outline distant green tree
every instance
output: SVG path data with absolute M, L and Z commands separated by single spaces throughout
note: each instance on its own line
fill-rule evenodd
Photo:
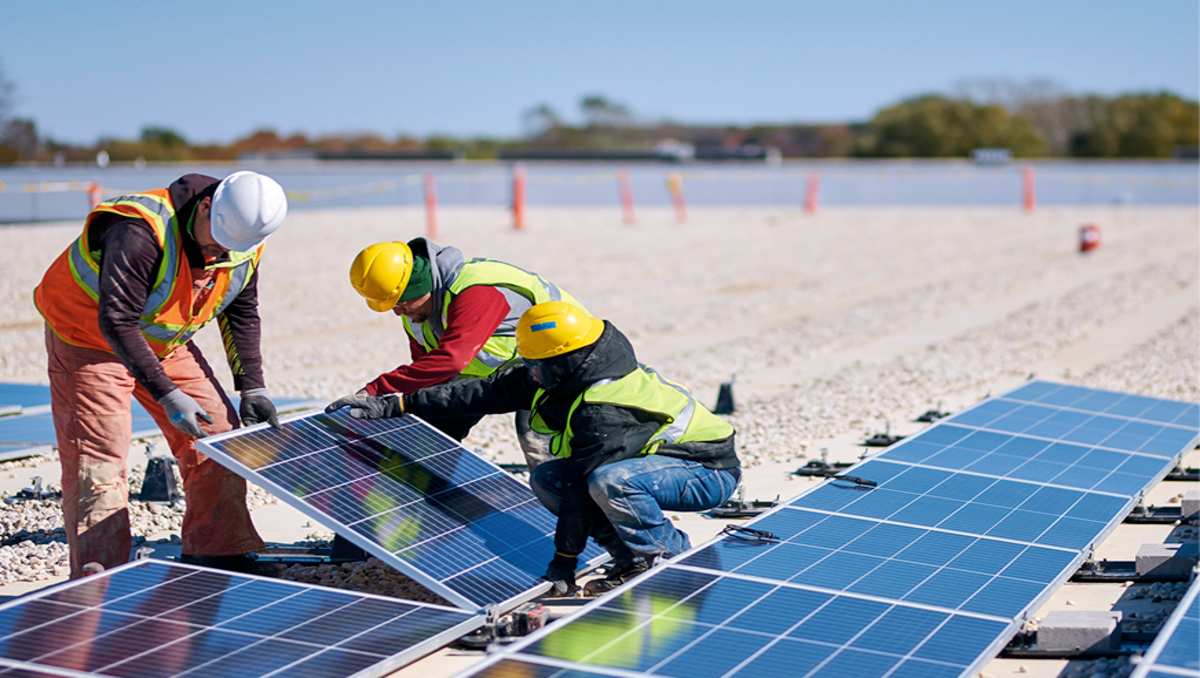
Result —
M 1200 146 L 1200 106 L 1195 100 L 1186 100 L 1176 95 L 1164 92 L 1152 94 L 1132 94 L 1109 99 L 1098 97 L 1088 97 L 1083 100 L 1088 119 L 1085 127 L 1075 132 L 1070 140 L 1070 152 L 1073 156 L 1084 157 L 1169 158 L 1178 150 Z
M 140 139 L 142 143 L 151 144 L 156 144 L 168 148 L 188 147 L 188 142 L 183 135 L 172 129 L 162 126 L 151 126 L 142 127 L 140 134 Z
M 425 143 L 425 150 L 432 152 L 453 152 L 457 151 L 462 147 L 462 143 L 456 138 L 448 135 L 440 134 L 433 134 L 426 138 Z
M 39 138 L 35 122 L 31 119 L 23 118 L 14 118 L 5 123 L 0 124 L 0 144 L 10 151 L 14 161 L 31 161 L 36 159 L 40 146 Z
M 954 99 L 939 95 L 924 95 L 902 101 L 878 112 L 871 121 L 859 154 L 878 157 L 967 157 L 976 147 L 1005 147 L 1017 156 L 1034 156 L 1044 152 L 1046 144 L 1027 120 L 1011 114 L 1001 106 L 974 103 L 968 100 Z
M 526 136 L 532 138 L 540 137 L 549 133 L 563 125 L 563 121 L 555 109 L 547 103 L 543 102 L 526 109 L 521 115 L 521 122 Z
M 628 106 L 611 100 L 599 94 L 590 94 L 581 98 L 579 106 L 586 126 L 593 127 L 617 127 L 630 125 L 633 121 L 633 115 L 631 110 Z

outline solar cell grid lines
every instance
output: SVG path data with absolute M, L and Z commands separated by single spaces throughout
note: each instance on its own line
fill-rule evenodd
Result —
M 260 427 L 205 439 L 201 444 L 205 451 L 252 482 L 263 485 L 299 509 L 455 604 L 470 610 L 490 605 L 508 608 L 540 592 L 547 585 L 539 578 L 552 556 L 555 520 L 526 486 L 412 415 L 388 420 L 358 420 L 343 412 L 311 414 L 284 422 L 280 429 Z M 587 566 L 604 556 L 597 546 L 591 544 L 581 560 Z
M 878 486 L 867 491 L 851 483 L 836 481 L 828 483 L 794 500 L 790 505 L 906 524 L 1014 540 L 1018 542 L 1081 549 L 1094 541 L 1116 514 L 1133 506 L 1130 497 L 960 472 L 954 472 L 871 459 L 855 469 L 855 475 L 876 481 Z
M 1033 381 L 935 425 L 845 472 L 848 478 L 831 478 L 747 524 L 759 533 L 728 534 L 689 551 L 481 665 L 473 675 L 507 676 L 528 668 L 533 676 L 607 675 L 724 676 L 959 676 L 973 673 L 1006 643 L 1029 613 L 1075 571 L 1087 551 L 1113 529 L 1147 487 L 1161 478 L 1200 435 L 1200 422 L 1191 426 L 1195 405 Z
M 169 676 L 184 675 L 378 675 L 398 667 L 483 624 L 482 616 L 456 609 L 237 574 L 160 561 L 142 560 L 0 605 L 0 666 L 11 667 L 4 676 L 32 672 L 44 675 Z
M 1187 592 L 1165 623 L 1149 649 L 1139 662 L 1131 678 L 1144 678 L 1152 676 L 1183 676 L 1200 678 L 1200 577 L 1194 576 Z

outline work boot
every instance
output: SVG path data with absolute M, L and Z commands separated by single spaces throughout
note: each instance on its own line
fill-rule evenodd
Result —
M 615 561 L 610 565 L 604 578 L 591 580 L 584 585 L 584 593 L 590 596 L 603 595 L 652 568 L 655 556 L 651 556 L 635 557 L 631 559 L 623 559 Z
M 248 554 L 220 556 L 206 556 L 186 554 L 181 554 L 180 562 L 197 566 L 228 571 L 241 574 L 260 574 L 258 562 Z

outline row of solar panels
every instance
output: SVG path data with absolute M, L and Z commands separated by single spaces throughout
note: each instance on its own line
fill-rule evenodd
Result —
M 1164 624 L 1154 642 L 1140 661 L 1130 678 L 1167 678 L 1173 676 L 1184 676 L 1200 678 L 1200 576 L 1194 576 L 1190 587 L 1172 614 Z
M 50 406 L 50 390 L 49 386 L 14 383 L 0 383 L 0 461 L 37 455 L 52 449 L 56 444 L 56 436 Z M 160 434 L 158 426 L 152 417 L 136 400 L 131 400 L 131 430 L 134 439 L 152 437 Z M 281 398 L 274 402 L 281 412 L 290 412 L 311 408 L 317 405 L 315 401 L 293 398 Z M 236 409 L 239 398 L 234 394 L 231 399 Z
M 1145 489 L 1162 478 L 1200 436 L 1200 406 L 1038 381 L 987 401 L 844 472 L 863 480 L 831 479 L 746 525 L 760 534 L 739 531 L 687 552 L 480 666 L 473 676 L 762 676 L 930 677 L 971 675 L 1005 645 L 1021 624 L 1080 564 L 1087 553 L 1125 516 Z
M 481 666 L 479 675 L 826 675 L 958 675 L 968 673 L 1002 646 L 1025 615 L 1075 569 L 1086 547 L 1099 541 L 1132 505 L 1138 492 L 1161 477 L 1200 433 L 1200 406 L 1036 382 L 988 401 L 849 471 L 876 484 L 834 480 L 821 485 L 749 525 L 770 535 L 726 537 L 692 550 Z M 138 564 L 0 607 L 0 663 L 28 670 L 170 675 L 245 666 L 246 674 L 338 674 L 385 671 L 483 623 L 484 610 L 502 611 L 546 589 L 538 577 L 552 553 L 553 518 L 523 485 L 414 417 L 367 423 L 341 414 L 294 417 L 279 429 L 257 427 L 204 440 L 201 446 L 216 459 L 435 591 L 460 609 L 430 606 L 161 564 Z M 72 653 L 36 639 L 69 638 Z M 1030 464 L 1039 465 L 1041 481 L 1027 477 Z M 62 636 L 68 628 L 83 628 L 82 635 Z M 68 616 L 80 623 L 56 627 Z M 588 561 L 602 557 L 593 545 Z

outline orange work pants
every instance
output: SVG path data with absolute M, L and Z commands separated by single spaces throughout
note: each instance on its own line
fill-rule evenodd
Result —
M 71 577 L 80 577 L 83 565 L 94 561 L 108 568 L 128 561 L 131 546 L 126 459 L 131 443 L 131 394 L 150 413 L 166 438 L 181 471 L 186 501 L 182 530 L 182 553 L 204 556 L 238 555 L 263 548 L 263 543 L 253 525 L 245 501 L 246 487 L 243 479 L 197 451 L 194 439 L 172 426 L 163 408 L 113 354 L 66 344 L 47 328 L 45 336 L 53 413 L 61 465 L 64 521 L 70 552 Z M 171 380 L 210 414 L 214 424 L 199 423 L 209 435 L 225 432 L 239 426 L 238 416 L 197 347 L 189 342 L 160 363 Z

